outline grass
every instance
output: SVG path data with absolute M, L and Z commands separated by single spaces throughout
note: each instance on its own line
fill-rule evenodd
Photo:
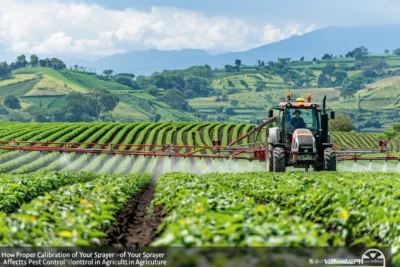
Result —
M 115 118 L 122 118 L 120 119 L 129 118 L 133 118 L 143 120 L 148 120 L 149 118 L 147 115 L 139 111 L 133 107 L 123 102 L 119 102 L 116 107 L 112 113 Z
M 65 94 L 74 91 L 82 92 L 83 94 L 87 90 L 82 86 L 74 82 L 69 80 L 62 75 L 58 72 L 50 68 L 45 68 L 39 67 L 37 68 L 23 68 L 15 70 L 12 74 L 36 74 L 41 75 L 42 79 L 25 95 L 46 95 Z
M 265 82 L 267 87 L 280 87 L 284 86 L 283 81 L 280 77 L 276 76 L 272 76 L 268 78 L 259 73 L 246 74 L 240 73 L 241 74 L 231 75 L 227 76 L 218 78 L 213 81 L 211 87 L 215 89 L 220 89 L 220 90 L 236 88 L 237 89 L 245 90 L 249 89 L 254 90 L 257 82 Z
M 60 73 L 67 79 L 79 85 L 84 88 L 89 89 L 93 89 L 114 90 L 131 90 L 131 88 L 120 84 L 113 81 L 102 80 L 87 74 L 82 73 L 75 71 L 65 70 L 60 71 Z
M 36 84 L 40 82 L 40 79 L 36 79 L 32 80 L 29 80 L 3 86 L 0 87 L 0 97 L 4 97 L 8 95 L 22 96 L 26 94 L 32 90 L 36 85 Z
M 22 82 L 32 80 L 38 77 L 34 74 L 15 74 L 11 76 L 13 77 L 12 78 L 0 81 L 0 87 L 5 86 Z
M 58 108 L 62 107 L 66 105 L 66 101 L 65 96 L 42 96 L 38 97 L 22 97 L 22 100 L 29 103 L 35 104 L 36 106 L 40 106 L 40 105 L 44 108 Z

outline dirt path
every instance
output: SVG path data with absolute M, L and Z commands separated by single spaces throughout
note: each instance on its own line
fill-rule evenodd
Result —
M 155 185 L 150 185 L 150 186 L 138 194 L 127 203 L 123 210 L 121 210 L 117 217 L 117 221 L 113 225 L 111 229 L 107 232 L 108 238 L 103 239 L 102 243 L 109 246 L 126 247 L 134 247 L 147 246 L 157 238 L 157 229 L 165 216 L 161 207 L 156 207 L 151 215 L 147 217 L 147 208 L 149 207 L 154 195 Z

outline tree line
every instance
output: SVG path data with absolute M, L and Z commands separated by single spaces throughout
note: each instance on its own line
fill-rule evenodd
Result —
M 57 58 L 52 58 L 40 59 L 35 55 L 31 55 L 29 61 L 27 61 L 27 57 L 25 55 L 21 55 L 17 57 L 15 61 L 8 64 L 7 62 L 0 62 L 0 80 L 5 79 L 11 78 L 12 71 L 20 68 L 31 67 L 48 67 L 57 70 L 65 69 L 66 67 L 65 63 L 61 60 Z

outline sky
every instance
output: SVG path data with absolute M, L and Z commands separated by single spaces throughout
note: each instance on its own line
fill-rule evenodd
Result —
M 233 51 L 241 51 L 282 40 L 295 35 L 301 35 L 314 30 L 330 26 L 352 27 L 371 25 L 394 24 L 400 23 L 400 17 L 397 13 L 400 8 L 400 0 L 282 0 L 278 1 L 260 0 L 206 0 L 196 1 L 174 0 L 25 0 L 4 0 L 0 6 L 0 52 L 15 53 L 59 54 L 80 58 L 95 58 L 128 51 L 153 49 L 168 50 L 178 50 L 187 48 L 202 49 L 214 53 Z

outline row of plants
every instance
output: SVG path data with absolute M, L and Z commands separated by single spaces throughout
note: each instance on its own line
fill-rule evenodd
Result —
M 100 244 L 100 238 L 108 236 L 103 231 L 111 226 L 116 214 L 130 198 L 149 185 L 151 178 L 148 174 L 114 175 L 109 174 L 101 176 L 81 173 L 75 175 L 75 181 L 74 185 L 65 186 L 35 198 L 30 202 L 21 206 L 18 212 L 7 215 L 0 212 L 0 245 L 8 245 L 59 246 L 68 246 Z M 85 180 L 91 180 L 79 183 L 79 179 Z
M 50 172 L 39 172 L 35 173 L 32 173 L 20 175 L 8 174 L 1 174 L 0 179 L 0 211 L 9 213 L 14 211 L 24 203 L 30 201 L 36 197 L 66 185 L 74 184 L 74 183 L 90 181 L 95 178 L 95 174 L 80 174 L 69 172 L 64 173 Z
M 161 235 L 152 245 L 157 246 L 291 246 L 295 245 L 306 246 L 344 245 L 344 241 L 339 233 L 331 233 L 322 226 L 300 216 L 292 215 L 286 210 L 273 203 L 266 205 L 257 204 L 252 197 L 247 196 L 241 192 L 220 184 L 217 179 L 207 179 L 203 176 L 193 174 L 169 173 L 160 177 L 157 181 L 156 192 L 152 203 L 152 207 L 161 205 L 167 215 L 160 226 L 159 231 Z
M 138 143 L 146 141 L 147 131 L 153 130 L 157 126 L 163 125 L 163 127 L 156 128 L 161 132 L 164 127 L 168 127 L 173 123 L 151 123 L 147 122 L 141 123 L 41 123 L 16 123 L 4 122 L 0 130 L 0 138 L 4 140 L 9 140 L 13 139 L 22 140 L 37 140 L 48 141 L 55 140 L 61 142 L 73 141 L 82 134 L 88 142 L 100 142 L 100 140 L 104 143 L 110 142 L 117 143 Z M 192 126 L 203 130 L 201 137 L 204 144 L 211 145 L 211 139 L 217 138 L 221 138 L 228 142 L 233 140 L 248 132 L 256 126 L 252 124 L 245 124 L 191 123 L 179 123 L 182 128 L 183 133 L 190 131 Z M 376 135 L 363 133 L 354 133 L 332 132 L 331 134 L 333 143 L 338 147 L 370 148 L 374 148 L 378 147 L 378 139 Z M 252 136 L 241 142 L 244 144 L 254 141 Z M 180 144 L 184 144 L 187 142 L 182 139 Z M 153 142 L 161 140 L 161 138 L 156 138 Z
M 378 246 L 391 247 L 395 262 L 400 262 L 400 236 L 398 211 L 400 207 L 399 194 L 400 182 L 396 173 L 367 173 L 289 173 L 277 175 L 264 172 L 249 172 L 236 174 L 222 173 L 212 173 L 201 175 L 178 173 L 169 173 L 162 176 L 157 180 L 156 194 L 151 207 L 162 206 L 167 215 L 159 228 L 160 237 L 151 245 L 160 246 L 330 246 Z
M 376 172 L 360 173 L 335 172 L 331 173 L 310 173 L 306 174 L 298 172 L 276 175 L 272 173 L 255 173 L 229 174 L 208 174 L 201 176 L 206 181 L 217 182 L 222 185 L 242 193 L 268 205 L 277 205 L 291 214 L 296 215 L 323 226 L 332 232 L 341 236 L 346 245 L 366 244 L 370 245 L 379 244 L 388 245 L 399 248 L 400 244 L 400 235 L 398 210 L 400 209 L 400 202 L 398 198 L 398 193 L 400 189 L 400 181 L 397 173 Z

